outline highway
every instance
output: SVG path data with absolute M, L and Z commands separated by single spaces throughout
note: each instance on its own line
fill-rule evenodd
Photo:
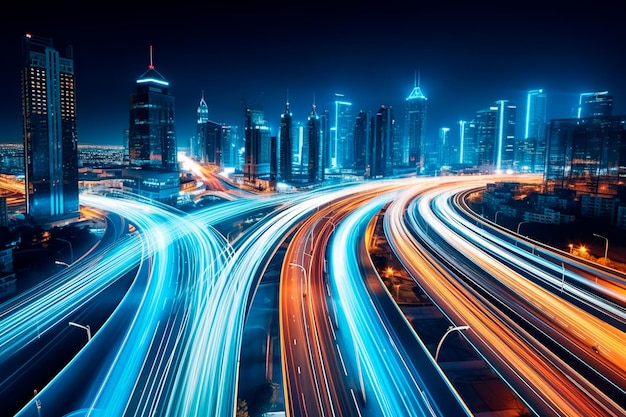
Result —
M 288 416 L 428 416 L 471 415 L 470 411 L 388 293 L 369 259 L 367 237 L 371 235 L 372 223 L 385 207 L 385 233 L 394 253 L 451 323 L 469 325 L 463 335 L 535 415 L 622 415 L 624 397 L 624 295 L 601 282 L 619 287 L 621 278 L 611 271 L 598 271 L 565 256 L 548 261 L 550 249 L 521 240 L 464 212 L 458 194 L 510 176 L 470 176 L 379 181 L 336 186 L 286 195 L 255 195 L 221 185 L 222 200 L 190 214 L 116 191 L 101 195 L 81 192 L 81 205 L 109 216 L 107 232 L 99 247 L 35 288 L 0 305 L 0 364 L 11 370 L 0 379 L 0 395 L 16 376 L 33 372 L 57 350 L 72 344 L 55 379 L 34 388 L 38 390 L 17 416 L 63 415 L 192 416 L 211 410 L 214 415 L 233 415 L 237 402 L 243 334 L 250 308 L 263 274 L 280 247 L 287 245 L 281 269 L 280 310 L 282 366 L 286 407 Z M 87 341 L 70 321 L 87 324 L 109 288 L 117 284 L 127 289 L 100 328 L 95 326 Z M 231 225 L 227 236 L 218 232 L 217 225 L 240 224 L 256 218 L 245 230 Z M 600 278 L 600 284 L 587 278 L 590 273 Z M 129 234 L 127 221 L 138 231 Z
M 389 241 L 405 266 L 420 285 L 453 322 L 468 324 L 470 329 L 463 333 L 537 415 L 620 415 L 624 412 L 619 404 L 624 402 L 611 399 L 593 383 L 571 367 L 569 363 L 537 339 L 537 334 L 547 335 L 558 344 L 576 337 L 582 344 L 570 354 L 590 361 L 592 370 L 597 363 L 597 355 L 590 348 L 594 341 L 607 348 L 606 364 L 611 363 L 612 370 L 621 375 L 619 362 L 623 363 L 619 346 L 623 345 L 624 335 L 558 297 L 548 293 L 521 274 L 494 257 L 495 248 L 491 247 L 479 235 L 463 239 L 442 207 L 456 193 L 472 185 L 468 183 L 445 189 L 440 186 L 425 194 L 415 190 L 407 193 L 389 208 L 385 217 Z M 532 266 L 521 259 L 509 262 L 519 264 L 521 269 L 533 271 Z M 617 381 L 617 395 L 621 397 L 623 382 Z

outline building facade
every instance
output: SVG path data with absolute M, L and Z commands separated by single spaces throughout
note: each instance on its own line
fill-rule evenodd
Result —
M 544 175 L 545 184 L 548 191 L 552 191 L 556 189 L 566 189 L 574 191 L 579 194 L 589 194 L 609 196 L 615 196 L 623 192 L 626 175 L 626 116 L 600 116 L 584 118 L 550 120 L 547 142 L 546 167 Z
M 155 200 L 175 205 L 180 191 L 180 172 L 178 162 L 177 147 L 174 118 L 174 97 L 169 94 L 169 83 L 155 68 L 152 62 L 152 47 L 150 53 L 150 62 L 148 68 L 136 81 L 136 89 L 130 99 L 129 126 L 128 132 L 129 164 L 123 173 L 124 179 L 124 189 Z
M 352 103 L 345 100 L 343 95 L 336 94 L 335 107 L 335 140 L 333 141 L 332 148 L 327 151 L 329 159 L 333 162 L 331 167 L 341 169 L 352 169 L 354 164 L 354 130 L 353 132 L 354 121 L 352 113 Z
M 406 120 L 407 143 L 406 162 L 409 166 L 415 167 L 417 175 L 424 173 L 425 158 L 424 154 L 426 121 L 427 115 L 427 99 L 420 88 L 419 78 L 416 76 L 414 87 L 410 93 L 406 100 L 406 109 L 407 113 Z
M 23 62 L 21 78 L 26 199 L 26 213 L 41 222 L 48 222 L 79 217 L 78 174 L 78 142 L 76 108 L 75 79 L 72 47 L 68 47 L 65 55 L 61 55 L 53 46 L 52 39 L 26 34 L 23 39 Z
M 281 115 L 281 118 L 279 130 L 278 153 L 278 180 L 288 182 L 292 182 L 293 168 L 293 149 L 294 145 L 293 132 L 293 118 L 290 109 L 289 102 L 286 102 L 284 111 Z

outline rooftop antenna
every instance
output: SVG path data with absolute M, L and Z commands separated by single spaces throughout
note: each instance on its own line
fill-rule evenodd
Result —
M 150 60 L 149 69 L 154 69 L 153 60 L 153 47 L 151 44 L 149 48 L 150 56 Z

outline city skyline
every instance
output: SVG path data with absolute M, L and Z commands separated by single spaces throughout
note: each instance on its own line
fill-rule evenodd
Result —
M 596 11 L 570 8 L 557 13 L 530 7 L 506 13 L 495 5 L 467 6 L 444 13 L 443 7 L 421 10 L 414 6 L 389 5 L 388 11 L 365 11 L 356 6 L 321 6 L 317 9 L 298 13 L 290 7 L 280 9 L 270 4 L 265 8 L 258 6 L 219 6 L 183 11 L 174 10 L 162 21 L 155 12 L 138 10 L 121 17 L 116 12 L 103 9 L 97 17 L 86 18 L 79 7 L 64 17 L 53 9 L 18 13 L 2 29 L 2 55 L 6 58 L 0 73 L 7 84 L 0 114 L 0 142 L 22 142 L 22 130 L 20 90 L 21 38 L 27 32 L 52 38 L 56 49 L 63 52 L 68 45 L 73 47 L 76 76 L 78 143 L 121 145 L 124 129 L 128 128 L 130 99 L 136 79 L 149 67 L 149 47 L 154 46 L 154 66 L 170 83 L 171 93 L 175 100 L 175 124 L 178 147 L 184 147 L 195 133 L 198 104 L 203 95 L 209 107 L 209 120 L 243 127 L 243 103 L 262 107 L 273 135 L 277 134 L 281 114 L 288 99 L 295 121 L 305 123 L 313 103 L 319 110 L 331 109 L 337 92 L 353 103 L 355 117 L 361 109 L 372 114 L 382 105 L 394 107 L 395 119 L 403 120 L 406 101 L 419 73 L 420 87 L 428 99 L 427 138 L 436 139 L 439 128 L 448 127 L 457 136 L 459 120 L 471 120 L 477 111 L 491 106 L 498 100 L 508 100 L 517 105 L 519 139 L 528 90 L 543 88 L 547 95 L 547 120 L 575 117 L 578 98 L 582 93 L 607 90 L 615 97 L 613 114 L 626 114 L 626 80 L 622 77 L 618 47 L 624 31 L 609 8 L 598 5 Z

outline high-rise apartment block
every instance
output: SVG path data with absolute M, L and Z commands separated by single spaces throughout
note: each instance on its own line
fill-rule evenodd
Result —
M 26 199 L 26 213 L 41 222 L 48 222 L 79 217 L 77 129 L 74 64 L 72 46 L 68 47 L 66 53 L 62 56 L 53 46 L 52 39 L 26 34 L 23 39 L 22 96 Z

